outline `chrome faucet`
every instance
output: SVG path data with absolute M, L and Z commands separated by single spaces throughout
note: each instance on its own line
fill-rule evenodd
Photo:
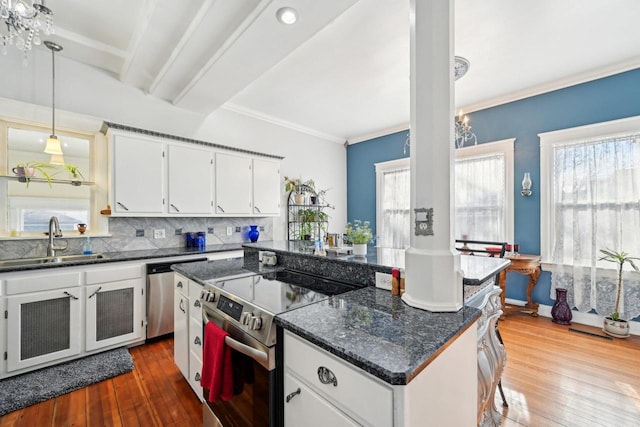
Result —
M 60 230 L 58 218 L 56 216 L 52 216 L 49 221 L 48 232 L 48 237 L 49 239 L 47 247 L 47 256 L 51 257 L 55 256 L 55 250 L 60 248 L 54 247 L 54 237 L 62 237 L 62 231 Z

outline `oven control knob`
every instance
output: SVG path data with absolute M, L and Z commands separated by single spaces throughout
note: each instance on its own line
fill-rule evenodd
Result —
M 252 317 L 252 314 L 249 312 L 243 312 L 241 316 L 241 323 L 244 325 L 249 325 Z
M 205 301 L 208 302 L 215 302 L 216 298 L 215 292 L 207 291 L 205 297 Z
M 262 319 L 261 317 L 253 316 L 251 318 L 250 326 L 249 324 L 249 329 L 254 330 L 260 330 L 262 326 Z

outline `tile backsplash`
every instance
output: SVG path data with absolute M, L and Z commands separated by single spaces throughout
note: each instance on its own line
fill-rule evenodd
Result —
M 141 217 L 131 218 L 113 217 L 109 219 L 109 237 L 91 237 L 92 252 L 96 253 L 107 252 L 116 252 L 132 250 L 151 250 L 155 249 L 185 246 L 185 233 L 202 231 L 206 233 L 207 245 L 246 242 L 250 241 L 246 235 L 249 230 L 249 225 L 258 225 L 260 232 L 259 240 L 273 240 L 273 218 L 219 218 L 201 217 L 193 218 L 165 217 L 161 218 L 151 217 Z M 47 242 L 46 238 L 38 239 L 8 239 L 0 242 L 0 259 L 7 259 L 44 256 L 46 252 Z M 67 246 L 66 250 L 57 252 L 62 255 L 82 253 L 85 240 L 81 238 L 56 238 L 56 245 Z M 154 238 L 154 232 L 164 230 L 164 238 Z M 231 234 L 227 235 L 227 229 L 231 229 Z

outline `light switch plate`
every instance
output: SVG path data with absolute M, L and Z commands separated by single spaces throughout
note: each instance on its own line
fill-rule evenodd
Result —
M 228 236 L 232 235 L 233 231 L 233 227 L 229 227 L 231 226 L 227 227 L 226 228 L 226 232 L 227 236 Z

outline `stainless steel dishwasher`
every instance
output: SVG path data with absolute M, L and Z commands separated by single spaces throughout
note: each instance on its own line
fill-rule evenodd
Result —
M 147 339 L 153 338 L 171 333 L 173 332 L 174 328 L 173 308 L 174 304 L 174 273 L 170 265 L 203 261 L 207 261 L 207 258 L 199 258 L 193 259 L 160 263 L 147 264 Z

